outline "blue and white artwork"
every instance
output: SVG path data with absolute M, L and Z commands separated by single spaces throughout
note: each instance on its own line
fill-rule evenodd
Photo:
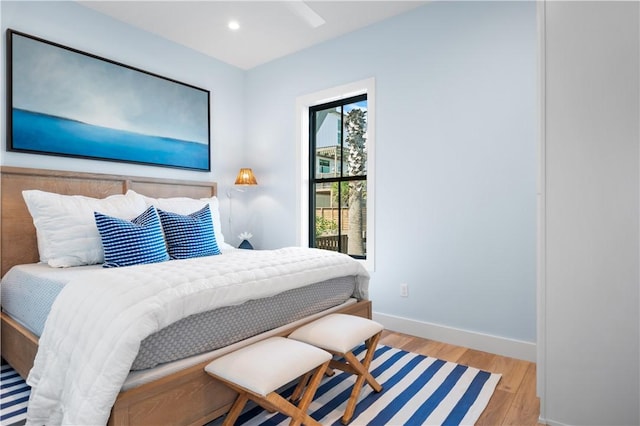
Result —
M 11 31 L 11 78 L 9 83 L 11 92 L 10 150 L 140 163 L 210 171 L 209 118 L 209 91 L 158 76 L 17 32 Z

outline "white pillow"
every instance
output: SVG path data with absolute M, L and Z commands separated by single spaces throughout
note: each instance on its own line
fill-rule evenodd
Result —
M 197 199 L 185 197 L 163 198 L 152 198 L 139 194 L 132 190 L 128 190 L 126 195 L 141 197 L 145 202 L 147 207 L 153 206 L 157 209 L 182 215 L 188 215 L 202 209 L 207 204 L 209 204 L 216 241 L 220 249 L 224 249 L 228 248 L 222 232 L 221 221 L 219 210 L 219 201 L 217 197 L 205 198 Z
M 67 267 L 102 263 L 104 259 L 104 254 L 100 236 L 94 218 L 94 211 L 127 220 L 133 219 L 143 212 L 147 207 L 143 199 L 130 195 L 113 195 L 103 199 L 99 199 L 76 195 L 71 196 L 52 193 L 36 190 L 24 190 L 22 194 L 33 220 L 37 233 L 37 238 L 40 261 L 48 264 L 53 267 Z

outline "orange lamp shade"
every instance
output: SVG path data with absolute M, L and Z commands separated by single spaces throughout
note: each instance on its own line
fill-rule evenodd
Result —
M 237 176 L 235 181 L 235 185 L 258 185 L 257 181 L 253 173 L 251 168 L 241 168 Z

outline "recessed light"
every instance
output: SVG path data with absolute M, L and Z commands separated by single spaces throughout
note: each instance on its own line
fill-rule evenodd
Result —
M 235 31 L 236 29 L 237 31 L 240 27 L 239 23 L 237 21 L 233 20 L 230 20 L 228 24 L 228 28 Z

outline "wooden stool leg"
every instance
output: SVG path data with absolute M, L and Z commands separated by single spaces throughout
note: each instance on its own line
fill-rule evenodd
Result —
M 307 409 L 314 397 L 318 387 L 323 377 L 327 367 L 329 364 L 329 360 L 316 369 L 308 384 L 303 397 L 298 405 L 300 410 L 306 413 Z
M 300 399 L 305 388 L 311 376 L 312 372 L 308 372 L 300 378 L 298 384 L 289 399 L 292 403 L 297 403 Z
M 296 426 L 302 424 L 312 426 L 320 426 L 322 425 L 305 412 L 303 412 L 297 407 L 273 391 L 265 397 L 262 397 L 261 400 L 255 400 L 258 404 L 262 405 L 265 400 L 270 404 L 277 408 L 278 411 L 291 418 L 290 425 L 294 425 Z
M 381 333 L 376 333 L 366 344 L 368 348 L 362 363 L 359 361 L 352 352 L 344 353 L 344 358 L 355 371 L 357 375 L 357 378 L 354 385 L 344 413 L 341 422 L 346 425 L 350 422 L 355 410 L 356 405 L 365 380 L 372 388 L 376 392 L 382 391 L 382 387 L 370 373 L 369 368 L 375 354 L 375 350 Z
M 248 400 L 248 395 L 244 392 L 240 392 L 228 413 L 223 423 L 223 426 L 231 426 L 235 424 L 235 422 L 241 413 Z
M 368 350 L 363 360 L 362 365 L 364 372 L 365 378 L 367 382 L 376 392 L 380 392 L 382 389 L 382 387 L 373 377 L 370 372 L 370 365 L 375 355 L 375 351 L 379 340 L 381 335 L 381 332 L 371 337 L 367 343 Z
M 300 423 L 305 424 L 309 424 L 308 421 L 316 422 L 313 418 L 308 415 L 307 410 L 311 402 L 324 375 L 326 369 L 329 363 L 329 360 L 316 369 L 307 386 L 303 396 L 298 405 L 298 408 L 303 417 L 300 422 L 293 418 L 290 423 L 290 426 L 298 426 Z
M 359 395 L 362 389 L 365 378 L 361 375 L 358 375 L 347 404 L 347 406 L 343 415 L 341 422 L 346 425 L 350 422 L 355 410 L 355 409 Z

